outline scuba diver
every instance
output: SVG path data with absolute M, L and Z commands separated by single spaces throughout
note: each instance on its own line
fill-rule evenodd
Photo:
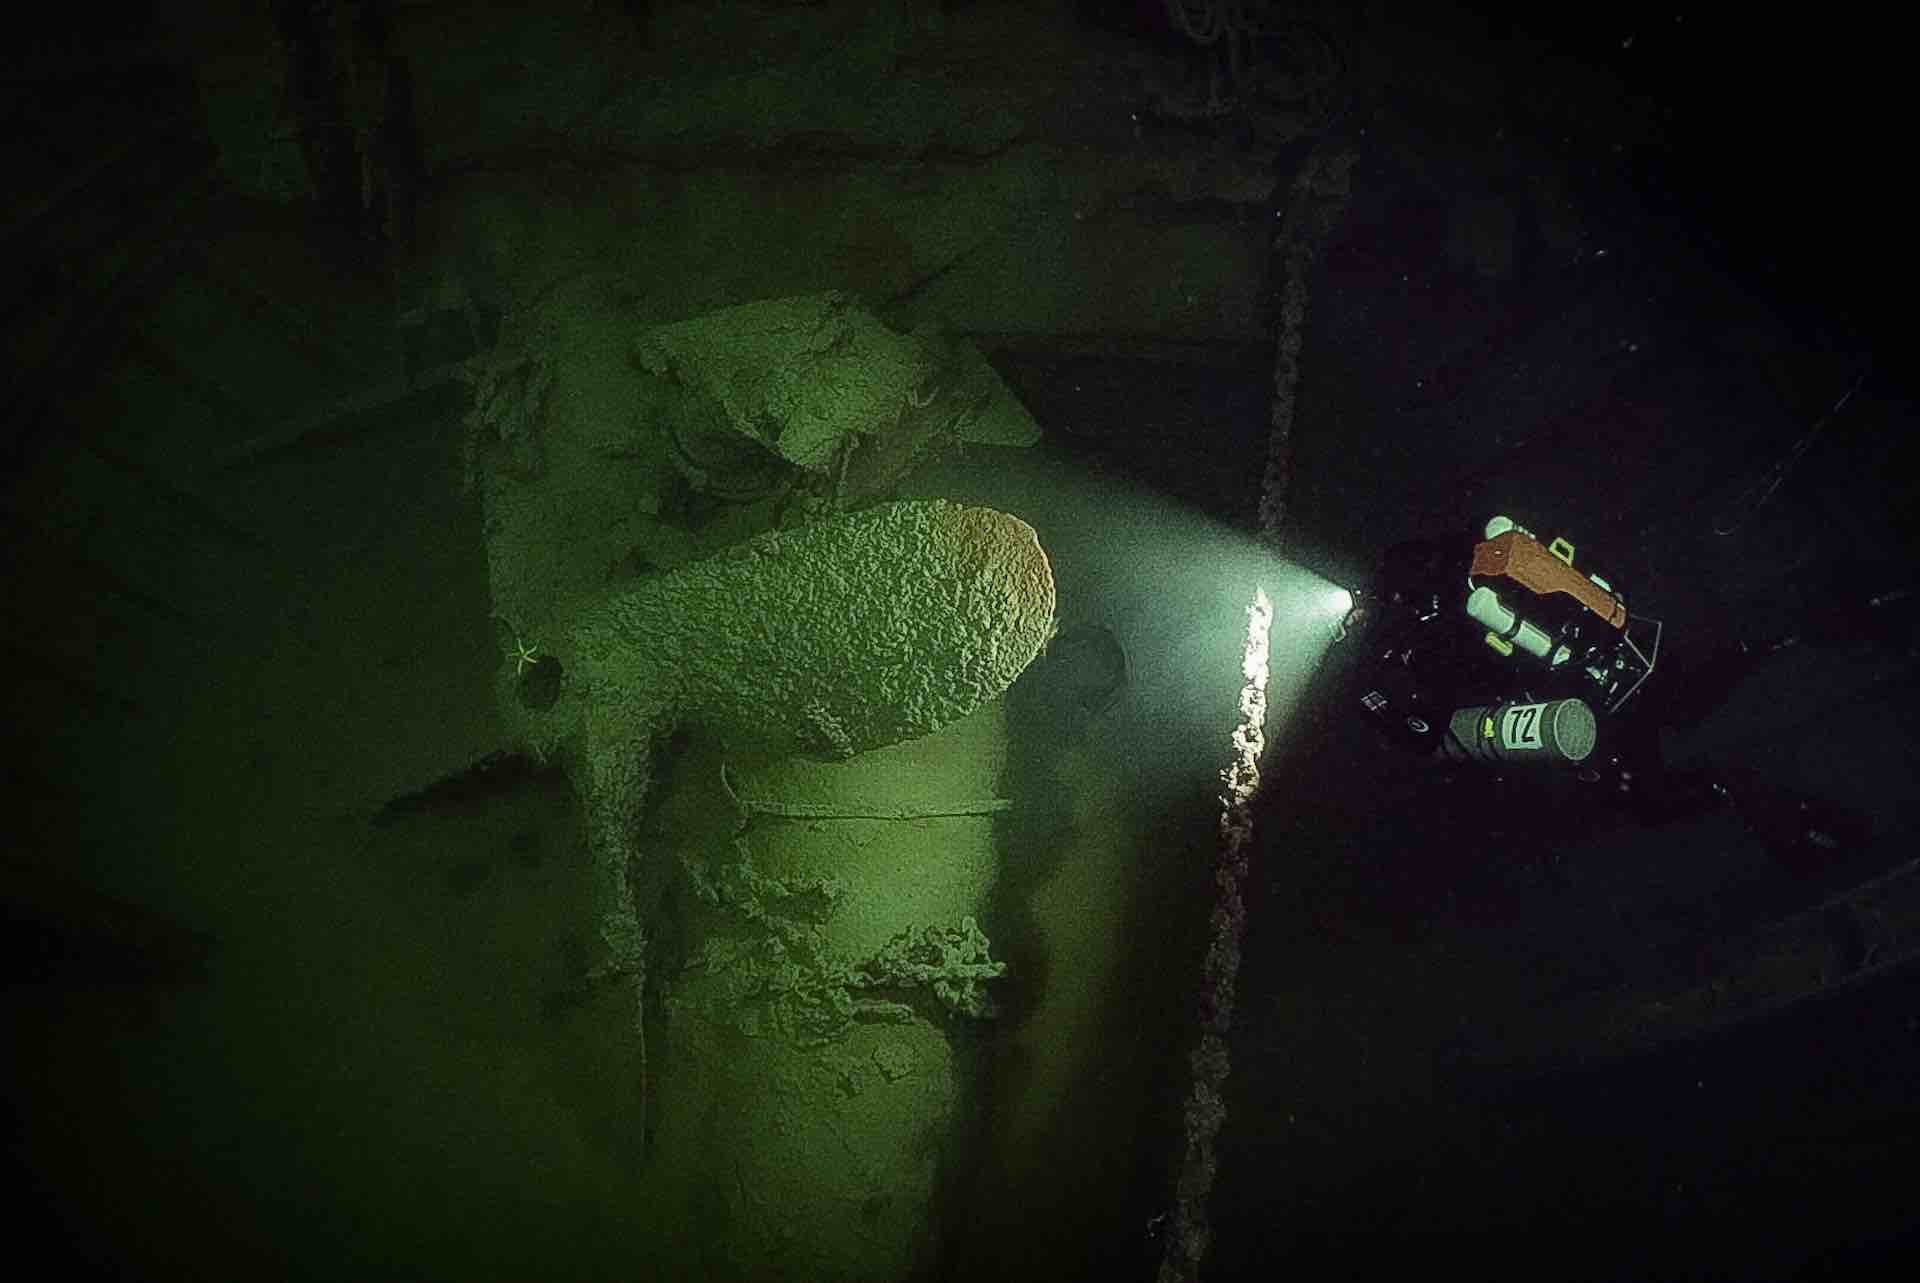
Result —
M 1563 538 L 1544 542 L 1506 516 L 1495 516 L 1480 537 L 1411 541 L 1387 550 L 1371 588 L 1358 591 L 1340 632 L 1363 648 L 1353 697 L 1365 718 L 1402 750 L 1441 763 L 1476 764 L 1499 774 L 1556 769 L 1617 804 L 1641 824 L 1660 825 L 1728 807 L 1789 867 L 1801 872 L 1832 863 L 1864 842 L 1864 825 L 1833 807 L 1767 786 L 1751 771 L 1673 770 L 1662 757 L 1661 731 L 1692 724 L 1713 710 L 1759 662 L 1809 636 L 1730 642 L 1691 658 L 1680 673 L 1663 652 L 1663 622 L 1629 611 L 1624 596 L 1608 580 L 1575 565 L 1575 548 Z

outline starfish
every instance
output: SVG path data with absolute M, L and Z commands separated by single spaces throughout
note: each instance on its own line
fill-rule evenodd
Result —
M 527 644 L 516 638 L 514 658 L 517 678 L 524 674 L 526 668 L 538 663 L 540 658 L 537 649 L 537 643 Z

